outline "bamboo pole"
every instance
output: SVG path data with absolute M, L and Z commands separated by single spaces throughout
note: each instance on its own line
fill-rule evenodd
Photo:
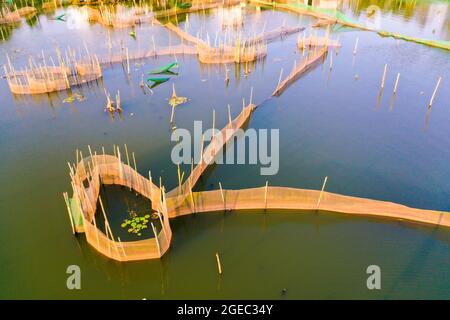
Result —
M 166 195 L 165 188 L 163 185 L 162 192 L 162 202 L 164 206 L 162 209 L 164 210 L 165 208 L 165 212 L 164 212 L 166 215 L 167 217 L 167 206 Z
M 385 64 L 383 73 L 381 85 L 381 89 L 383 89 L 384 88 L 385 80 L 387 69 L 387 64 Z
M 72 212 L 70 208 L 68 197 L 68 196 L 67 192 L 64 192 L 63 195 L 67 208 L 69 216 L 69 218 L 72 230 L 73 235 L 75 235 L 75 230 L 73 221 Z
M 221 194 L 222 202 L 223 200 L 224 210 L 226 210 L 226 204 L 225 200 L 224 193 L 221 183 L 219 181 L 219 186 Z
M 431 108 L 435 97 L 437 91 L 441 81 L 441 77 L 440 76 L 436 85 L 431 98 L 429 104 L 428 108 Z
M 323 183 L 321 191 L 319 195 L 318 202 L 317 200 L 316 210 L 320 209 L 319 208 L 319 207 L 323 193 L 327 182 L 328 177 L 326 176 Z
M 115 246 L 115 242 L 113 234 L 108 220 L 106 215 L 102 200 L 99 194 L 99 200 L 102 211 L 105 221 L 105 228 L 108 233 L 108 230 L 111 237 L 112 242 L 114 245 L 114 247 L 118 256 L 120 256 L 120 254 L 116 245 Z M 109 241 L 108 244 L 109 250 L 111 250 L 111 245 Z
M 178 194 L 180 194 L 181 190 L 181 178 L 180 165 L 178 162 L 177 167 L 178 183 Z
M 123 164 L 121 160 L 121 155 L 120 150 L 118 145 L 117 148 L 117 157 L 119 169 L 119 176 L 122 181 L 123 179 Z
M 114 239 L 111 232 L 109 225 L 109 224 L 104 207 L 100 195 L 99 196 L 99 200 L 101 208 L 105 222 L 105 227 L 106 235 L 110 234 L 113 241 L 114 241 Z
M 151 172 L 149 169 L 149 173 L 150 189 L 150 198 L 152 201 L 153 189 L 152 191 L 153 187 L 152 178 Z
M 121 103 L 120 96 L 120 92 L 118 89 L 116 96 L 116 108 L 119 113 L 122 112 Z
M 92 151 L 90 145 L 88 145 L 88 150 L 90 155 L 91 161 L 93 158 L 93 156 Z
M 126 154 L 128 168 L 128 172 L 130 175 L 130 169 L 131 169 L 130 165 L 130 161 L 129 156 L 128 149 L 126 144 L 124 144 L 124 146 Z M 128 177 L 129 180 L 132 177 Z M 131 190 L 131 184 L 130 186 L 130 192 Z
M 106 164 L 106 160 L 105 149 L 103 145 L 102 147 L 102 154 L 103 164 L 107 165 Z
M 157 210 L 156 212 L 162 227 L 163 233 L 167 243 L 169 244 L 169 240 L 166 232 L 166 226 L 163 222 L 161 215 L 161 213 Z
M 265 190 L 265 211 L 267 208 L 267 203 L 268 187 L 268 181 L 266 181 Z
M 218 270 L 219 275 L 222 275 L 222 268 L 220 259 L 219 254 L 220 253 L 216 252 L 216 258 Z
M 329 68 L 331 71 L 333 64 L 333 54 L 330 54 L 330 63 Z
M 120 243 L 121 250 L 125 258 L 127 259 L 127 255 L 126 254 L 122 243 L 120 237 L 118 237 L 119 245 Z
M 173 123 L 175 109 L 175 105 L 172 105 L 171 113 L 170 122 L 172 125 Z
M 395 82 L 393 94 L 396 94 L 399 80 L 400 76 L 400 72 L 399 74 L 398 72 L 397 77 Z
M 278 89 L 280 85 L 283 72 L 283 69 L 281 68 L 279 79 L 278 83 L 276 88 Z
M 193 213 L 195 213 L 196 212 L 194 199 L 192 189 L 192 185 L 189 190 L 190 194 L 190 197 L 193 209 Z
M 356 55 L 358 44 L 359 40 L 359 36 L 358 38 L 357 36 L 355 46 L 353 51 L 353 55 Z
M 156 243 L 159 256 L 159 257 L 163 256 L 161 254 L 161 250 L 158 237 L 156 230 L 154 226 L 153 222 L 151 222 L 152 229 L 154 234 Z
M 135 180 L 136 184 L 135 189 L 136 190 L 140 189 L 140 186 L 138 180 L 138 174 L 137 169 L 135 156 L 134 152 L 132 152 L 132 156 L 134 165 L 134 170 Z

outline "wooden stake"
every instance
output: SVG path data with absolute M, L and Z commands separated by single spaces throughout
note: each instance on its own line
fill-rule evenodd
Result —
M 329 68 L 331 71 L 333 64 L 333 56 L 334 55 L 330 54 L 330 63 Z
M 266 181 L 265 190 L 265 211 L 267 208 L 267 203 L 268 187 L 268 181 Z
M 216 253 L 216 258 L 217 264 L 219 275 L 222 275 L 222 268 L 220 260 L 219 253 Z
M 156 230 L 154 226 L 153 222 L 151 222 L 152 229 L 155 236 L 155 239 L 156 243 L 159 256 L 159 257 L 163 256 L 161 254 L 161 250 L 158 237 Z
M 152 195 L 153 191 L 152 190 L 153 186 L 151 172 L 149 169 L 149 173 L 150 189 L 150 199 L 152 199 Z
M 138 174 L 137 169 L 135 156 L 134 152 L 132 152 L 132 156 L 134 165 L 134 170 L 136 183 L 137 185 L 135 186 L 135 190 L 138 190 L 138 187 L 140 190 L 140 187 L 138 181 Z
M 173 124 L 173 120 L 174 116 L 175 107 L 173 104 L 172 107 L 171 114 L 170 123 Z
M 439 77 L 438 81 L 434 90 L 431 98 L 429 104 L 428 108 L 431 108 L 432 106 L 433 101 L 435 97 L 435 95 L 437 91 L 441 81 L 441 77 Z
M 192 204 L 194 214 L 196 212 L 195 208 L 195 204 L 192 191 L 192 186 L 189 191 L 190 191 L 190 197 Z
M 118 237 L 119 245 L 120 243 L 121 250 L 125 258 L 127 258 L 127 255 L 126 254 L 122 243 L 120 237 Z
M 353 51 L 353 55 L 355 55 L 357 51 L 358 41 L 359 41 L 359 37 L 357 37 L 356 40 L 355 46 Z
M 161 224 L 164 236 L 166 240 L 166 243 L 169 243 L 169 240 L 166 232 L 166 228 L 165 224 L 164 224 L 162 219 L 161 214 L 158 209 L 157 211 L 156 210 L 157 214 L 157 215 Z
M 93 156 L 92 151 L 90 145 L 88 145 L 88 149 L 90 156 L 92 162 Z
M 385 64 L 384 69 L 382 80 L 381 86 L 382 90 L 384 88 L 385 80 L 387 69 L 387 64 Z
M 327 182 L 328 177 L 326 176 L 323 183 L 321 191 L 319 195 L 319 196 L 316 208 L 318 211 L 319 207 L 319 206 L 322 196 L 323 193 Z
M 220 190 L 223 203 L 224 207 L 224 210 L 226 210 L 226 206 L 224 194 L 221 183 L 219 181 L 219 186 Z
M 399 74 L 398 72 L 395 84 L 393 93 L 396 94 L 398 84 L 400 76 L 400 72 Z
M 106 235 L 108 234 L 108 230 L 112 241 L 113 246 L 115 249 L 118 256 L 120 256 L 120 254 L 116 245 L 112 231 L 108 220 L 106 216 L 105 210 L 100 195 L 99 196 L 99 200 L 103 214 L 105 221 L 105 227 Z M 109 250 L 111 250 L 109 242 L 108 243 Z M 111 252 L 110 253 L 111 255 Z
M 180 195 L 181 189 L 181 178 L 180 165 L 178 162 L 177 166 L 178 182 L 178 192 Z
M 75 236 L 75 230 L 73 221 L 72 212 L 69 204 L 68 195 L 65 191 L 63 194 L 63 195 L 67 208 L 69 216 L 69 218 L 72 230 L 72 232 Z
M 127 165 L 130 166 L 130 161 L 129 156 L 128 149 L 126 144 L 124 144 L 125 150 L 126 151 Z
M 121 104 L 120 96 L 120 92 L 118 89 L 116 96 L 116 108 L 119 113 L 122 111 Z
M 110 229 L 109 224 L 105 211 L 103 204 L 103 203 L 100 196 L 99 195 L 99 200 L 101 208 L 105 222 L 105 231 L 106 235 L 108 235 L 108 231 L 111 236 L 111 238 L 114 242 L 114 239 L 112 235 L 112 233 Z
M 277 90 L 278 89 L 280 85 L 283 72 L 283 69 L 281 69 L 279 79 L 277 86 Z

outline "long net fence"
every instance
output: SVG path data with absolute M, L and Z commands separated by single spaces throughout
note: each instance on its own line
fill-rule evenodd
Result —
M 171 217 L 176 217 L 194 213 L 235 210 L 266 209 L 284 209 L 300 211 L 306 211 L 317 210 L 358 215 L 377 216 L 425 223 L 450 227 L 450 214 L 446 212 L 411 208 L 400 204 L 337 194 L 324 191 L 272 186 L 264 186 L 266 187 L 235 190 L 219 189 L 221 190 L 192 192 L 192 198 L 180 196 L 168 199 L 168 210 Z
M 80 154 L 81 159 L 74 167 L 69 163 L 73 193 L 73 198 L 65 197 L 74 232 L 85 232 L 88 243 L 105 256 L 120 261 L 127 261 L 149 259 L 161 257 L 170 247 L 172 235 L 169 219 L 194 213 L 236 210 L 247 210 L 286 209 L 300 211 L 318 210 L 358 215 L 374 216 L 405 220 L 450 227 L 450 216 L 447 212 L 417 209 L 394 203 L 342 195 L 324 191 L 272 186 L 237 190 L 222 189 L 211 191 L 193 192 L 192 188 L 226 143 L 233 138 L 237 130 L 243 126 L 250 117 L 256 105 L 248 104 L 236 118 L 227 124 L 202 152 L 200 162 L 192 171 L 186 181 L 174 189 L 166 193 L 163 186 L 159 187 L 154 184 L 150 175 L 148 179 L 138 173 L 133 153 L 134 169 L 130 164 L 130 157 L 126 150 L 127 165 L 122 160 L 123 156 L 118 148 L 114 155 L 92 153 L 89 147 L 90 156 L 85 158 Z M 100 196 L 100 189 L 102 185 L 114 184 L 124 186 L 149 199 L 153 210 L 157 213 L 162 228 L 159 232 L 152 226 L 155 237 L 143 240 L 122 242 L 112 234 Z M 98 209 L 98 200 L 105 219 L 105 233 L 97 227 L 95 216 Z

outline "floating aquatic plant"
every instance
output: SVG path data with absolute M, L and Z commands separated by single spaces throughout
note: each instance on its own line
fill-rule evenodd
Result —
M 125 229 L 126 227 L 129 234 L 130 233 L 140 236 L 142 235 L 141 231 L 148 228 L 148 225 L 150 221 L 150 219 L 156 219 L 159 217 L 155 214 L 147 214 L 143 216 L 138 216 L 136 212 L 134 210 L 130 210 L 129 212 L 130 214 L 130 218 L 127 218 L 122 222 L 121 227 Z
M 76 100 L 81 102 L 82 101 L 86 100 L 85 96 L 77 93 L 76 93 L 72 95 L 71 95 L 63 100 L 63 103 L 72 103 Z
M 75 100 L 76 99 L 72 96 L 70 96 L 66 98 L 63 100 L 63 103 L 73 103 Z
M 170 105 L 174 108 L 179 105 L 187 102 L 189 100 L 185 97 L 178 97 L 176 94 L 175 87 L 173 84 L 173 91 L 172 96 L 169 101 L 169 105 Z

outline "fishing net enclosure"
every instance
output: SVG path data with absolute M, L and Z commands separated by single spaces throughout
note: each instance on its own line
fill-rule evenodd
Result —
M 8 58 L 8 68 L 5 64 L 4 70 L 9 87 L 11 92 L 15 94 L 39 94 L 52 92 L 66 90 L 74 86 L 79 85 L 96 80 L 102 76 L 101 66 L 97 57 L 85 57 L 77 61 L 74 54 L 70 53 L 66 54 L 66 58 L 62 57 L 61 53 L 57 49 L 58 62 L 57 66 L 51 58 L 49 62 L 44 61 L 44 65 L 35 63 L 33 59 L 29 59 L 29 66 L 24 69 L 16 70 Z
M 173 218 L 194 213 L 254 209 L 262 210 L 271 209 L 289 209 L 299 212 L 317 210 L 360 215 L 379 216 L 445 226 L 450 226 L 450 215 L 445 212 L 416 209 L 394 203 L 335 194 L 321 190 L 311 190 L 295 188 L 268 186 L 237 190 L 222 189 L 210 191 L 193 192 L 193 188 L 203 173 L 226 144 L 233 139 L 237 131 L 247 122 L 256 106 L 249 103 L 236 118 L 228 123 L 211 141 L 201 154 L 200 163 L 193 168 L 186 181 L 167 193 L 163 186 L 158 187 L 154 184 L 150 174 L 148 179 L 137 172 L 133 153 L 134 169 L 130 164 L 130 158 L 126 149 L 127 165 L 122 160 L 123 156 L 118 147 L 114 155 L 99 154 L 90 150 L 90 157 L 83 158 L 74 166 L 69 163 L 73 196 L 64 195 L 74 232 L 85 232 L 88 243 L 98 251 L 109 258 L 120 261 L 129 261 L 159 258 L 169 249 L 172 237 L 169 218 Z M 151 209 L 157 213 L 161 227 L 159 231 L 152 225 L 154 237 L 141 240 L 123 242 L 112 233 L 100 194 L 100 186 L 110 184 L 123 186 L 150 200 Z M 105 233 L 99 229 L 95 217 L 99 207 L 96 202 L 99 202 L 105 223 Z

